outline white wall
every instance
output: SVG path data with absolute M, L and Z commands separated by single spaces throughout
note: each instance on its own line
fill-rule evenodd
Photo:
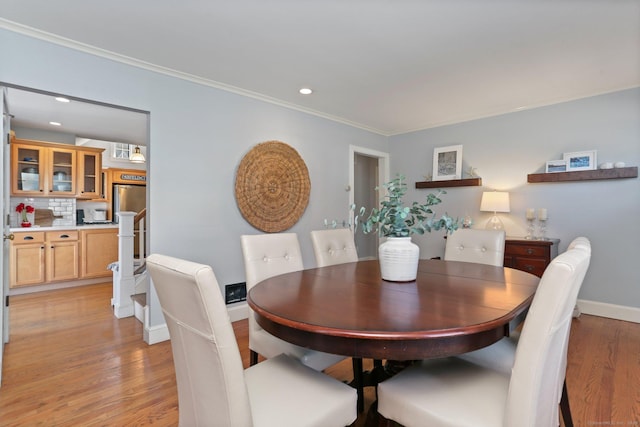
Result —
M 563 152 L 598 150 L 598 163 L 609 161 L 623 161 L 630 166 L 640 165 L 640 88 L 570 102 L 396 136 L 390 138 L 391 170 L 393 174 L 401 172 L 408 176 L 410 185 L 432 172 L 433 148 L 457 144 L 463 144 L 463 171 L 473 165 L 483 180 L 483 187 L 448 188 L 443 204 L 435 210 L 463 217 L 467 212 L 476 221 L 475 227 L 483 227 L 490 215 L 479 211 L 481 192 L 488 189 L 509 190 L 511 198 L 511 213 L 502 215 L 508 234 L 525 236 L 525 208 L 548 208 L 549 216 L 547 236 L 561 238 L 560 250 L 564 251 L 574 237 L 584 235 L 591 239 L 593 250 L 591 266 L 580 293 L 580 299 L 635 308 L 640 308 L 640 272 L 638 268 L 640 233 L 640 179 L 632 179 L 559 183 L 527 184 L 527 173 L 544 172 L 546 160 L 562 159 Z M 439 256 L 443 253 L 444 243 L 440 235 L 417 238 L 422 249 L 421 257 Z M 429 191 L 412 188 L 407 197 L 424 197 Z
M 242 157 L 256 144 L 270 140 L 279 140 L 293 146 L 305 161 L 309 170 L 311 185 L 310 202 L 301 220 L 290 230 L 299 233 L 306 267 L 315 265 L 309 234 L 312 229 L 322 228 L 324 218 L 344 218 L 348 209 L 348 194 L 343 190 L 348 183 L 348 156 L 350 144 L 385 151 L 387 147 L 387 138 L 345 125 L 283 107 L 109 60 L 6 30 L 0 28 L 0 49 L 9 61 L 2 61 L 0 68 L 0 81 L 4 82 L 137 109 L 150 112 L 150 140 L 147 146 L 148 167 L 150 250 L 209 264 L 213 267 L 220 285 L 244 281 L 244 269 L 239 240 L 241 234 L 260 233 L 241 217 L 234 198 L 235 171 Z M 162 323 L 156 299 L 151 295 L 151 325 Z

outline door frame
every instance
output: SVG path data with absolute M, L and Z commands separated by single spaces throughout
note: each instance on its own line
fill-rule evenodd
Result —
M 9 240 L 12 236 L 10 230 L 10 214 L 9 209 L 10 185 L 9 148 L 10 138 L 9 134 L 10 130 L 10 121 L 11 117 L 9 112 L 6 87 L 0 85 L 0 110 L 2 117 L 0 124 L 0 141 L 2 141 L 2 148 L 0 148 L 0 164 L 2 164 L 2 172 L 0 172 L 0 190 L 2 201 L 2 228 L 3 238 L 0 247 L 0 357 L 0 388 L 2 384 L 3 358 L 4 356 L 4 345 L 9 342 L 9 301 L 8 297 L 9 285 Z
M 360 146 L 350 145 L 349 150 L 349 206 L 353 206 L 355 199 L 355 191 L 356 187 L 355 178 L 355 159 L 357 154 L 377 159 L 378 164 L 376 181 L 378 189 L 378 200 L 382 200 L 385 195 L 385 191 L 383 184 L 389 181 L 390 169 L 389 153 L 384 152 Z M 355 213 L 353 209 L 350 209 L 349 214 L 350 225 L 354 223 Z M 379 236 L 378 238 L 378 245 L 379 243 Z

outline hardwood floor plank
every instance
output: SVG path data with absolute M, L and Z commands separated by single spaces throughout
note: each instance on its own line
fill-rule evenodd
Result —
M 116 319 L 109 304 L 113 291 L 109 283 L 11 297 L 11 341 L 5 346 L 3 384 L 0 390 L 0 426 L 176 426 L 178 420 L 177 393 L 170 342 L 148 346 L 142 341 L 143 327 L 135 318 Z M 583 315 L 573 321 L 567 372 L 567 380 L 575 426 L 613 425 L 640 426 L 640 324 Z M 245 368 L 249 366 L 248 323 L 244 320 L 233 324 Z M 352 380 L 351 361 L 346 359 L 325 372 L 343 381 Z M 375 401 L 375 390 L 368 387 L 365 391 L 365 408 Z M 357 417 L 356 427 L 365 426 L 366 412 Z M 364 360 L 365 368 L 371 368 L 372 361 Z

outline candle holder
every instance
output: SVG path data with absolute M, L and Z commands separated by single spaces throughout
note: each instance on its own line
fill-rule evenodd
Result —
M 535 239 L 534 233 L 535 229 L 535 220 L 532 218 L 527 218 L 527 234 L 524 239 L 531 240 Z
M 537 239 L 543 241 L 548 239 L 546 237 L 547 219 L 538 219 L 538 235 Z

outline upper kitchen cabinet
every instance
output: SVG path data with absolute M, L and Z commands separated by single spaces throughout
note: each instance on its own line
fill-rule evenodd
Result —
M 29 144 L 25 144 L 14 142 L 11 145 L 11 191 L 12 195 L 41 195 L 45 190 L 46 156 L 46 148 Z
M 48 149 L 48 167 L 45 172 L 46 190 L 48 196 L 71 197 L 76 196 L 75 169 L 77 152 L 73 149 L 52 147 Z
M 70 145 L 18 139 L 13 139 L 11 146 L 11 170 L 12 176 L 11 183 L 12 195 L 16 196 L 39 197 L 76 197 L 86 199 L 95 199 L 101 197 L 100 188 L 101 153 L 104 149 L 96 148 L 80 148 Z
M 103 149 L 83 148 L 78 150 L 77 187 L 77 194 L 79 199 L 102 199 L 106 196 L 102 193 L 101 174 L 102 165 L 101 156 Z

